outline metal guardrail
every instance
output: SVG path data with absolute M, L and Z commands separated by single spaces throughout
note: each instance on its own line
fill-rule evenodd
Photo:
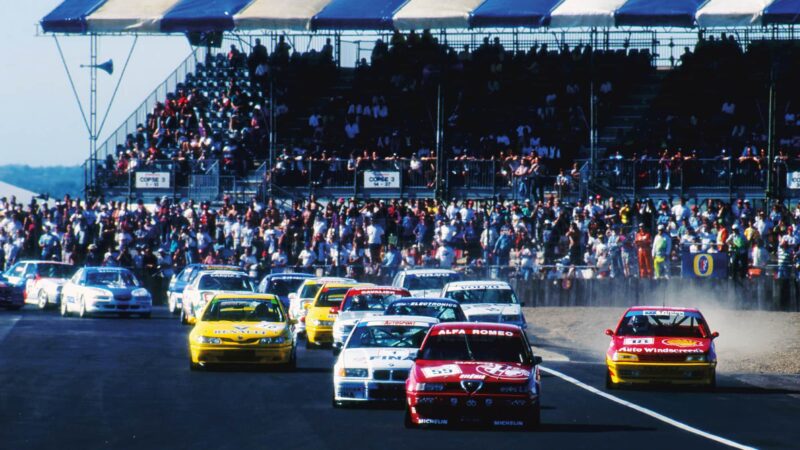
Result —
M 768 188 L 768 176 L 766 162 L 740 158 L 689 159 L 677 161 L 663 161 L 655 159 L 612 159 L 598 159 L 596 166 L 595 181 L 610 189 L 624 190 L 632 193 L 634 197 L 657 190 L 679 191 L 683 195 L 689 192 L 716 191 L 724 191 L 730 196 L 737 192 L 747 191 L 762 192 Z M 800 161 L 778 161 L 774 163 L 773 190 L 782 198 L 791 198 L 800 196 L 800 190 L 790 188 L 787 184 L 787 173 L 800 171 Z

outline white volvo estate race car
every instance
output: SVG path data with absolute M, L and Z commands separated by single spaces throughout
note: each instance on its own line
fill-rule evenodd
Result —
M 516 325 L 524 329 L 527 325 L 521 309 L 522 305 L 512 288 L 507 282 L 488 280 L 486 281 L 465 281 L 449 283 L 442 289 L 441 297 L 453 299 L 459 302 L 464 313 L 470 322 L 481 322 L 504 323 Z
M 349 403 L 372 402 L 392 402 L 403 401 L 405 397 L 405 381 L 414 362 L 418 350 L 431 326 L 438 323 L 438 319 L 416 316 L 393 316 L 389 317 L 377 316 L 360 321 L 350 334 L 334 366 L 334 389 L 333 406 L 338 407 Z

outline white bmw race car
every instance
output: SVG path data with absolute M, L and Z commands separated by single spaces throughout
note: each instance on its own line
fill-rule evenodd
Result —
M 435 319 L 417 316 L 397 316 L 385 317 L 379 316 L 360 321 L 350 334 L 334 366 L 334 394 L 332 402 L 335 408 L 349 403 L 378 402 L 396 402 L 405 400 L 405 381 L 414 362 L 418 350 L 431 326 L 439 322 Z

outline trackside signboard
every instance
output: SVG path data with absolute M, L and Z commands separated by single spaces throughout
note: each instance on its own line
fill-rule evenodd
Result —
M 135 187 L 138 189 L 166 189 L 170 187 L 170 172 L 135 172 Z
M 375 189 L 400 188 L 400 171 L 364 171 L 364 189 Z

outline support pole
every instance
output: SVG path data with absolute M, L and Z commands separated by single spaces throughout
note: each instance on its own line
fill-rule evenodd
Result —
M 435 147 L 436 145 L 436 167 L 435 190 L 435 195 L 437 199 L 443 199 L 445 195 L 443 191 L 443 170 L 444 166 L 443 155 L 443 112 L 442 85 L 440 80 L 437 87 L 437 102 L 436 107 L 437 111 L 436 120 Z
M 776 108 L 776 92 L 774 50 L 773 48 L 772 53 L 769 83 L 768 114 L 768 134 L 767 157 L 766 199 L 770 200 L 775 198 L 774 185 L 774 177 L 773 173 L 774 169 L 775 150 L 776 138 L 775 134 L 776 126 L 775 122 Z
M 98 50 L 97 45 L 97 35 L 93 32 L 90 37 L 90 111 L 89 117 L 90 131 L 89 166 L 89 172 L 90 182 L 94 189 L 96 178 L 96 170 L 97 138 L 98 140 L 97 132 L 98 128 L 97 117 L 97 54 Z
M 276 143 L 275 124 L 276 123 L 275 116 L 274 93 L 274 80 L 273 82 L 274 72 L 270 74 L 269 99 L 269 160 L 267 165 L 267 169 L 269 172 L 267 175 L 268 181 L 268 193 L 269 197 L 272 197 L 273 191 L 273 166 L 275 159 L 275 147 Z

